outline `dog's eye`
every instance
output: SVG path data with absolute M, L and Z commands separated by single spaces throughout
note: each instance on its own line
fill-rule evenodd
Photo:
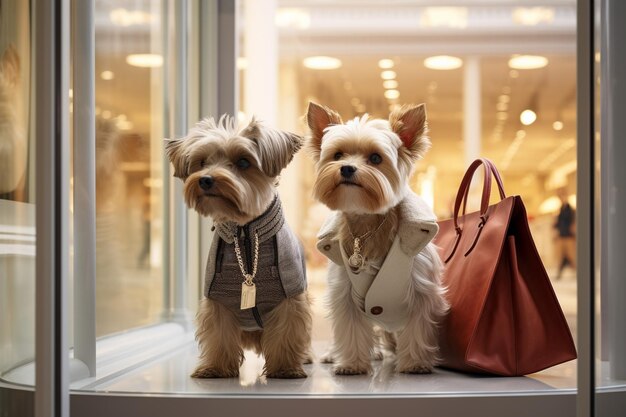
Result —
M 336 152 L 334 155 L 334 160 L 336 161 L 342 158 L 343 157 L 343 153 L 341 152 Z
M 382 162 L 382 158 L 378 153 L 374 153 L 369 156 L 369 161 L 373 164 L 377 165 L 381 163 Z
M 207 162 L 204 160 L 203 159 L 200 163 L 200 167 L 203 168 L 207 165 Z
M 250 163 L 246 158 L 240 158 L 236 163 L 237 167 L 243 170 L 244 170 L 250 167 L 251 164 Z

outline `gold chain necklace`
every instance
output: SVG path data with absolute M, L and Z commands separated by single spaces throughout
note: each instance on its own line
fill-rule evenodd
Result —
M 253 281 L 256 275 L 257 271 L 259 252 L 259 241 L 258 234 L 255 232 L 255 244 L 253 264 L 253 268 L 252 273 L 247 273 L 244 267 L 237 236 L 233 236 L 235 252 L 240 269 L 244 279 L 242 284 L 241 309 L 247 309 L 255 306 L 256 288 Z
M 349 225 L 347 226 L 350 234 L 353 239 L 353 254 L 349 257 L 348 262 L 351 268 L 359 269 L 363 266 L 364 262 L 364 258 L 361 254 L 362 245 L 382 227 L 386 220 L 388 216 L 385 216 L 382 221 L 374 231 L 369 231 L 358 237 L 355 237 L 351 231 Z

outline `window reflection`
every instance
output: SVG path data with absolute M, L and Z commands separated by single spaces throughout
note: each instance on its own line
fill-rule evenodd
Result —
M 162 308 L 161 232 L 162 180 L 161 166 L 162 118 L 162 82 L 161 1 L 142 1 L 130 3 L 122 1 L 96 1 L 96 148 L 97 274 L 97 318 L 96 329 L 99 336 L 154 322 L 158 319 Z

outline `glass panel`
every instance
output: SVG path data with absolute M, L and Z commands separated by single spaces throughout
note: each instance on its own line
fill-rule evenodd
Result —
M 623 80 L 626 75 L 626 54 L 620 43 L 626 33 L 622 23 L 626 15 L 626 8 L 623 2 L 612 0 L 596 0 L 595 5 L 594 49 L 595 95 L 593 104 L 595 127 L 595 155 L 594 178 L 596 195 L 594 203 L 595 249 L 595 275 L 596 371 L 596 412 L 599 417 L 604 417 L 623 414 L 626 404 L 626 339 L 624 331 L 626 312 L 624 301 L 626 290 L 624 275 L 624 212 L 626 208 L 624 185 L 626 178 L 623 161 L 625 151 L 622 131 L 626 127 L 623 116 L 626 105 L 624 98 L 625 90 Z
M 35 194 L 34 137 L 31 133 L 31 122 L 34 118 L 31 109 L 31 17 L 30 2 L 17 0 L 2 1 L 0 12 L 0 305 L 2 309 L 0 316 L 0 377 L 4 377 L 7 371 L 34 359 L 35 349 L 34 343 L 35 258 L 36 232 L 35 227 Z
M 97 0 L 96 5 L 96 120 L 97 264 L 97 317 L 96 330 L 98 336 L 158 321 L 163 305 L 162 237 L 163 233 L 162 202 L 163 78 L 163 52 L 161 8 L 161 1 L 138 1 L 130 3 L 114 0 Z
M 334 109 L 346 120 L 366 114 L 385 119 L 395 106 L 406 103 L 426 103 L 432 146 L 410 180 L 411 187 L 432 205 L 440 220 L 451 217 L 453 201 L 467 165 L 481 155 L 494 161 L 503 176 L 507 195 L 521 195 L 526 207 L 532 235 L 576 341 L 575 209 L 576 205 L 576 12 L 575 1 L 548 1 L 528 7 L 522 1 L 504 5 L 467 1 L 459 2 L 458 7 L 426 7 L 404 2 L 377 5 L 370 2 L 338 1 L 328 5 L 303 1 L 277 2 L 275 16 L 260 12 L 251 0 L 243 2 L 244 21 L 239 65 L 241 84 L 239 119 L 245 121 L 255 114 L 272 125 L 304 135 L 308 133 L 302 117 L 310 100 Z M 314 167 L 306 152 L 300 152 L 281 176 L 280 191 L 289 223 L 305 243 L 309 282 L 315 301 L 314 344 L 323 351 L 332 336 L 322 301 L 326 286 L 326 258 L 315 249 L 316 236 L 329 210 L 312 198 Z M 576 388 L 576 361 L 571 361 L 531 376 L 543 389 Z M 276 26 L 267 25 L 273 16 Z M 472 211 L 477 207 L 475 194 Z

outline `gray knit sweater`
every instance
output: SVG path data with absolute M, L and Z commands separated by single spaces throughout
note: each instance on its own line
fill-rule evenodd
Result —
M 226 306 L 236 315 L 242 329 L 248 331 L 263 329 L 263 322 L 269 312 L 285 299 L 303 293 L 307 287 L 304 254 L 301 244 L 285 221 L 280 200 L 277 195 L 266 211 L 260 216 L 244 226 L 238 226 L 233 222 L 217 224 L 208 260 L 205 281 L 205 296 Z M 254 236 L 256 232 L 259 239 L 259 254 L 257 272 L 254 282 L 256 286 L 256 307 L 244 310 L 240 309 L 242 276 L 234 249 L 234 236 L 238 236 L 242 259 L 247 272 L 251 272 L 254 258 Z

